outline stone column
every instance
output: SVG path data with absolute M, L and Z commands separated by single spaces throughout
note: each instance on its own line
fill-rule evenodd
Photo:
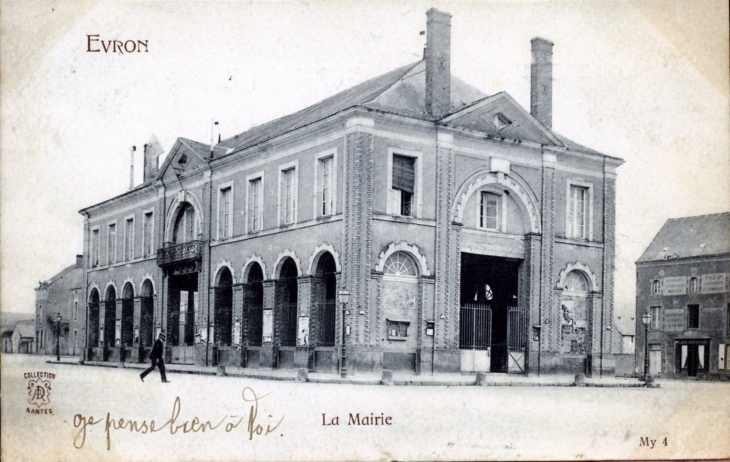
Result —
M 555 286 L 554 275 L 554 254 L 555 232 L 554 222 L 555 214 L 555 170 L 557 163 L 557 155 L 543 151 L 541 208 L 542 236 L 540 258 L 540 293 L 541 323 L 542 327 L 541 331 L 540 347 L 541 353 L 556 352 L 558 340 L 558 315 L 553 308 L 553 290 Z
M 263 344 L 260 353 L 260 368 L 274 368 L 276 365 L 276 361 L 279 349 L 275 347 L 276 333 L 275 312 L 274 314 L 276 295 L 276 281 L 270 280 L 263 281 L 264 297 L 264 301 L 263 305 L 264 311 L 264 319 L 266 319 L 266 311 L 271 309 L 272 317 L 272 323 L 271 340 L 266 341 L 267 332 L 265 326 L 263 332 Z

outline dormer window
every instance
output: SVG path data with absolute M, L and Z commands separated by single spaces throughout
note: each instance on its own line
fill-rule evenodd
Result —
M 513 122 L 512 121 L 508 119 L 505 115 L 501 113 L 497 113 L 494 117 L 493 122 L 495 126 L 497 129 L 501 129 L 511 124 Z

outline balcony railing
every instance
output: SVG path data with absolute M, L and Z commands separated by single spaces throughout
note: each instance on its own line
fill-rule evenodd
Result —
M 195 240 L 180 244 L 165 243 L 165 247 L 158 249 L 157 254 L 157 262 L 159 266 L 163 266 L 201 259 L 204 245 L 204 241 L 200 240 Z

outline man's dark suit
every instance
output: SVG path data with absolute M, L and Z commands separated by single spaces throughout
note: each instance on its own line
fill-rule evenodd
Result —
M 164 361 L 163 356 L 163 345 L 162 341 L 158 338 L 155 342 L 152 350 L 150 356 L 151 366 L 143 372 L 140 376 L 142 380 L 151 372 L 158 366 L 160 373 L 162 382 L 167 382 L 166 378 Z

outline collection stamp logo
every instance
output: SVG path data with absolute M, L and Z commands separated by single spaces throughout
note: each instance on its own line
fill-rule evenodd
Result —
M 51 399 L 52 382 L 55 378 L 55 374 L 46 372 L 29 372 L 24 374 L 24 378 L 28 380 L 27 391 L 28 403 L 37 407 L 26 407 L 26 414 L 53 414 L 52 409 L 49 407 L 51 403 Z

